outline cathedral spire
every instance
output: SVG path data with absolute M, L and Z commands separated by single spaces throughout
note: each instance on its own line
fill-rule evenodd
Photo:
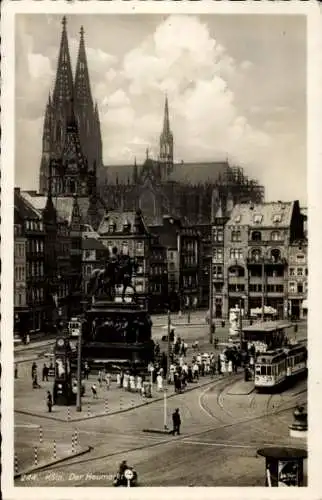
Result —
M 138 180 L 138 169 L 136 160 L 136 156 L 134 160 L 133 177 L 133 184 L 136 185 Z
M 55 84 L 53 95 L 53 103 L 55 107 L 59 106 L 60 104 L 64 104 L 69 101 L 73 93 L 73 80 L 68 41 L 66 25 L 67 23 L 65 15 L 62 20 L 62 33 L 57 68 Z
M 167 136 L 170 134 L 171 134 L 170 127 L 169 113 L 168 104 L 168 98 L 166 94 L 165 101 L 164 116 L 163 129 L 162 133 Z
M 75 101 L 78 105 L 86 107 L 87 106 L 93 106 L 92 94 L 91 93 L 89 74 L 86 54 L 85 45 L 84 34 L 84 30 L 83 25 L 80 30 L 80 40 L 77 60 L 76 67 L 75 80 L 74 91 Z

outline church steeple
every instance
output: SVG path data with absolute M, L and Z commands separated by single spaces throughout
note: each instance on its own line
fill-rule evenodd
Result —
M 53 103 L 55 107 L 66 104 L 71 98 L 73 94 L 73 80 L 70 56 L 69 50 L 67 32 L 66 25 L 67 23 L 65 15 L 62 20 L 62 33 L 59 53 L 57 70 L 54 90 L 53 95 Z
M 77 60 L 76 67 L 75 79 L 74 92 L 75 104 L 78 106 L 93 107 L 93 103 L 91 89 L 85 46 L 84 35 L 84 30 L 83 25 L 80 30 L 80 40 Z
M 173 135 L 170 128 L 169 111 L 168 101 L 168 97 L 166 95 L 165 102 L 164 114 L 163 127 L 162 132 L 160 136 L 160 161 L 163 166 L 162 170 L 162 174 L 163 180 L 166 180 L 168 176 L 173 170 Z
M 138 181 L 138 169 L 137 165 L 136 158 L 135 156 L 133 171 L 133 184 L 136 185 Z

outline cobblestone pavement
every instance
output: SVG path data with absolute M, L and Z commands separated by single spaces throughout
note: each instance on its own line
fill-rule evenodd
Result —
M 257 400 L 257 394 L 251 395 L 255 397 L 258 410 L 256 420 L 251 411 L 251 400 L 240 406 L 240 396 L 229 396 L 229 387 L 238 381 L 238 376 L 214 381 L 214 387 L 201 388 L 168 400 L 167 412 L 169 421 L 173 409 L 179 406 L 182 418 L 182 435 L 178 437 L 142 433 L 143 428 L 159 428 L 163 426 L 164 408 L 161 401 L 140 409 L 95 420 L 90 420 L 78 423 L 77 427 L 81 444 L 91 444 L 95 450 L 83 457 L 71 459 L 62 466 L 53 467 L 48 471 L 37 474 L 31 483 L 18 481 L 16 485 L 50 486 L 112 486 L 111 478 L 121 460 L 125 459 L 137 469 L 142 486 L 263 486 L 265 470 L 263 460 L 256 455 L 256 450 L 265 445 L 283 444 L 304 447 L 305 443 L 300 443 L 289 438 L 288 426 L 292 420 L 292 415 L 289 410 L 273 415 L 267 411 L 267 399 Z M 75 426 L 73 422 L 63 424 L 51 421 L 47 423 L 53 432 L 68 435 Z M 225 395 L 223 407 L 219 403 L 221 395 Z M 26 417 L 19 415 L 18 420 L 22 421 Z M 41 422 L 36 417 L 33 421 Z

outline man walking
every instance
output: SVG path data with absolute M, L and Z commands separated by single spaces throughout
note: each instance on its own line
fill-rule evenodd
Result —
M 180 435 L 180 433 L 181 419 L 178 407 L 172 415 L 173 427 L 172 435 L 173 434 L 174 436 L 177 432 L 177 435 Z
M 47 402 L 48 412 L 52 412 L 53 401 L 52 400 L 52 396 L 50 392 L 51 391 L 47 391 Z

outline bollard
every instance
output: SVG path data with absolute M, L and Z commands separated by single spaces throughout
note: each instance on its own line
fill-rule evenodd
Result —
M 56 442 L 54 439 L 53 444 L 53 459 L 56 460 L 57 456 Z
M 77 447 L 79 443 L 78 440 L 78 432 L 79 431 L 75 430 L 74 439 L 75 448 Z
M 105 413 L 108 413 L 108 402 L 109 401 L 105 400 Z
M 75 442 L 74 433 L 72 436 L 71 449 L 71 453 L 74 454 L 75 452 Z
M 67 407 L 67 420 L 70 421 L 71 420 L 70 409 L 71 408 Z
M 14 469 L 15 473 L 18 473 L 18 459 L 17 454 L 15 454 L 14 459 Z
M 123 408 L 123 400 L 121 396 L 120 401 L 120 410 L 124 409 Z
M 88 404 L 87 411 L 87 416 L 90 417 L 91 413 L 90 408 L 90 404 Z
M 131 407 L 133 408 L 135 405 L 135 403 L 133 399 L 131 399 Z
M 34 447 L 34 465 L 37 466 L 38 464 L 38 451 L 37 447 Z

